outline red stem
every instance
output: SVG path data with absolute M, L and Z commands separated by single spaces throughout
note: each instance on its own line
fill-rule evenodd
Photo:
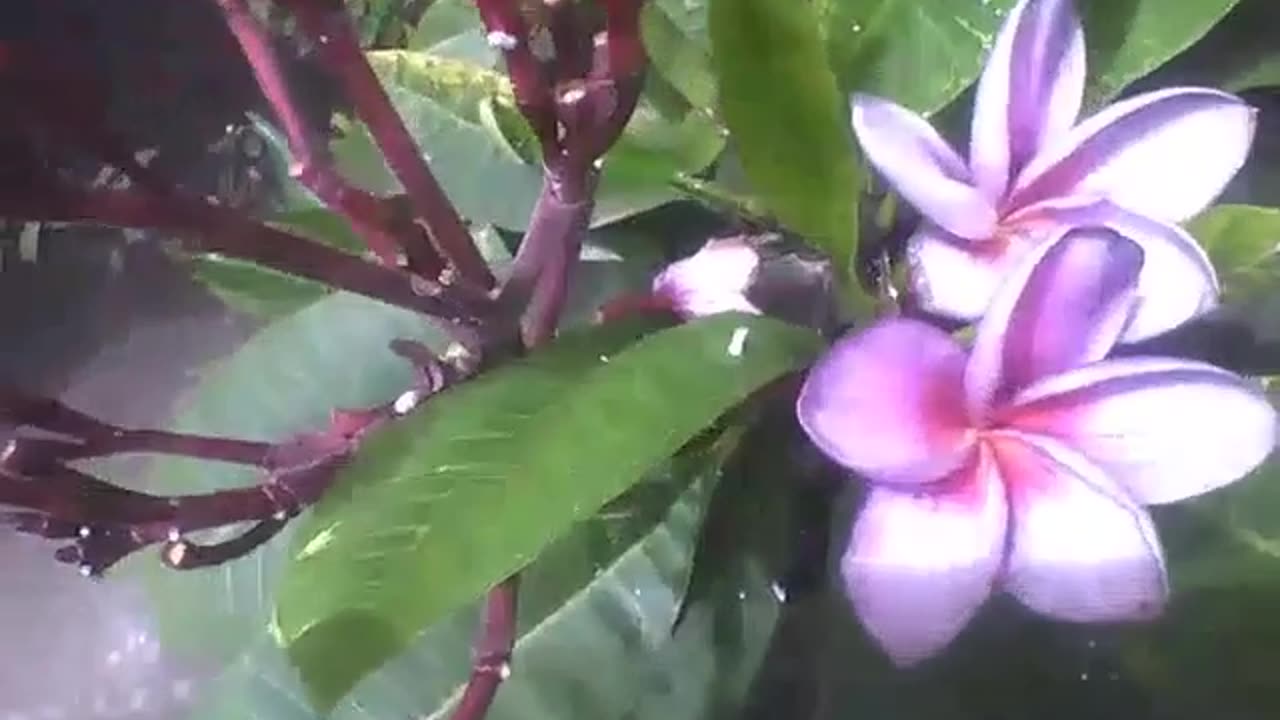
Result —
M 461 279 L 487 289 L 493 287 L 495 280 L 462 220 L 431 172 L 419 148 L 399 116 L 360 47 L 358 34 L 341 3 L 331 3 L 322 8 L 315 0 L 279 0 L 293 11 L 302 29 L 320 46 L 322 58 L 343 87 L 357 114 L 366 125 L 392 171 L 403 186 L 416 215 L 425 225 L 432 242 L 456 269 Z
M 402 251 L 413 260 L 412 269 L 426 277 L 435 278 L 443 268 L 442 260 L 429 243 L 412 234 L 399 238 L 389 231 L 383 204 L 376 196 L 353 186 L 338 175 L 323 139 L 309 126 L 289 88 L 284 70 L 266 29 L 253 15 L 245 0 L 216 0 L 230 30 L 241 46 L 262 91 L 281 123 L 295 161 L 289 172 L 328 206 L 343 215 L 383 263 L 394 267 L 399 265 Z
M 516 630 L 519 576 L 513 575 L 491 590 L 486 598 L 480 630 L 475 645 L 471 674 L 460 701 L 451 715 L 451 720 L 476 720 L 485 716 L 501 684 L 510 675 L 510 662 L 513 650 Z

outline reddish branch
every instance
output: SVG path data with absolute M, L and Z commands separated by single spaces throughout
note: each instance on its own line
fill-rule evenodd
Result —
M 275 0 L 291 10 L 304 33 L 319 46 L 321 59 L 343 88 L 358 117 L 364 122 L 392 172 L 404 188 L 417 219 L 424 225 L 433 244 L 452 265 L 460 280 L 487 289 L 494 285 L 494 278 L 461 218 L 430 170 L 422 153 L 398 114 L 360 47 L 358 33 L 341 0 Z
M 332 209 L 346 217 L 356 232 L 384 264 L 398 267 L 402 255 L 406 256 L 412 269 L 425 277 L 436 279 L 443 268 L 443 262 L 436 250 L 414 233 L 397 238 L 390 230 L 390 218 L 381 199 L 352 185 L 336 173 L 328 148 L 327 139 L 309 125 L 291 91 L 281 62 L 272 44 L 270 33 L 253 15 L 246 0 L 217 0 L 228 27 L 239 43 L 265 97 L 273 109 L 287 138 L 294 160 L 289 172 Z
M 327 428 L 269 443 L 164 431 L 123 428 L 97 419 L 55 401 L 0 386 L 0 424 L 14 429 L 0 447 L 0 505 L 17 509 L 0 514 L 0 518 L 22 532 L 72 542 L 56 551 L 57 560 L 78 565 L 86 575 L 98 575 L 132 552 L 159 544 L 163 561 L 177 569 L 201 567 L 242 556 L 268 540 L 294 516 L 323 497 L 337 473 L 369 432 L 416 407 L 420 402 L 463 377 L 457 369 L 426 356 L 421 346 L 400 342 L 413 349 L 419 380 L 394 402 L 362 410 L 334 410 Z M 261 470 L 263 479 L 254 486 L 198 495 L 159 496 L 122 488 L 74 468 L 74 460 L 139 452 L 185 456 L 252 466 Z M 207 546 L 187 538 L 187 533 L 244 524 L 253 525 L 229 540 Z

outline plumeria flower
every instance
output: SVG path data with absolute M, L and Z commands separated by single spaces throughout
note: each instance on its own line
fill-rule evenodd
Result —
M 1260 387 L 1224 370 L 1195 361 L 1160 357 L 1107 358 L 1140 301 L 1143 247 L 1108 229 L 1079 229 L 1033 248 L 997 292 L 967 351 L 940 329 L 916 320 L 894 317 L 839 341 L 808 375 L 796 405 L 801 426 L 824 453 L 871 483 L 842 560 L 842 577 L 862 624 L 898 664 L 911 664 L 938 653 L 960 632 L 992 592 L 1005 591 L 1036 612 L 1065 621 L 1108 622 L 1151 618 L 1162 610 L 1169 592 L 1160 543 L 1144 505 L 1174 502 L 1212 490 L 1240 478 L 1266 459 L 1276 442 L 1277 416 Z
M 731 311 L 760 314 L 760 310 L 745 295 L 760 265 L 760 257 L 757 249 L 740 237 L 711 239 L 695 254 L 671 264 L 654 279 L 652 286 L 654 296 L 661 299 L 681 317 L 687 319 Z
M 976 319 L 985 310 L 1002 278 L 1034 245 L 1059 236 L 1070 227 L 1109 226 L 1140 243 L 1146 264 L 1138 285 L 1139 304 L 1123 339 L 1136 340 L 1162 332 L 1211 307 L 1218 296 L 1215 274 L 1201 248 L 1177 225 L 1209 205 L 1243 164 L 1254 135 L 1255 111 L 1236 96 L 1210 89 L 1185 87 L 1157 90 L 1119 101 L 1078 123 L 1085 81 L 1085 53 L 1082 26 L 1070 0 L 1021 0 L 1006 19 L 977 86 L 968 161 L 963 160 L 922 117 L 884 99 L 856 94 L 852 102 L 852 126 L 868 159 L 926 220 L 907 245 L 913 284 L 924 310 L 963 319 Z

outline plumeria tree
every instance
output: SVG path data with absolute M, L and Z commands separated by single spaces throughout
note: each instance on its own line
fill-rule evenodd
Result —
M 54 222 L 139 229 L 256 329 L 244 346 L 206 369 L 164 427 L 131 427 L 11 383 L 0 386 L 0 516 L 9 530 L 48 539 L 50 556 L 87 576 L 131 577 L 147 587 L 167 645 L 219 670 L 185 711 L 193 718 L 989 717 L 1223 711 L 1263 717 L 1280 706 L 1268 669 L 1280 653 L 1268 603 L 1280 598 L 1273 452 L 1280 428 L 1268 385 L 1280 362 L 1264 310 L 1274 294 L 1280 211 L 1266 206 L 1268 104 L 1280 73 L 1255 0 L 950 0 L 946 3 L 843 0 L 436 0 L 432 3 L 322 0 L 206 0 L 261 102 L 237 122 L 277 174 L 254 204 L 199 192 L 110 111 L 146 88 L 99 86 L 60 49 L 57 25 L 0 43 L 0 216 L 25 225 Z M 298 63 L 313 66 L 341 100 L 317 112 L 298 85 Z M 148 455 L 145 478 L 120 472 L 117 457 Z

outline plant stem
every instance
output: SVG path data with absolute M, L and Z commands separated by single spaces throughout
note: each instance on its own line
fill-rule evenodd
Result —
M 379 198 L 352 185 L 338 175 L 323 139 L 309 127 L 288 85 L 282 65 L 273 47 L 267 30 L 253 15 L 246 0 L 216 0 L 228 27 L 239 43 L 264 95 L 281 123 L 295 161 L 289 172 L 327 205 L 344 216 L 356 232 L 384 264 L 395 267 L 399 265 L 402 250 L 414 271 L 428 278 L 437 278 L 444 262 L 435 250 L 420 237 L 408 234 L 399 239 L 391 233 Z
M 519 577 L 514 574 L 492 589 L 486 597 L 480 629 L 475 644 L 471 675 L 460 699 L 451 716 L 451 720 L 472 720 L 485 717 L 501 684 L 510 674 L 510 662 L 513 650 L 516 630 Z
M 416 215 L 425 226 L 435 247 L 450 261 L 462 280 L 487 289 L 493 287 L 495 280 L 464 223 L 431 172 L 420 150 L 399 116 L 360 47 L 358 34 L 341 2 L 319 3 L 314 0 L 276 0 L 291 9 L 299 22 L 299 26 L 319 45 L 321 58 L 343 87 L 357 114 L 366 125 L 392 171 L 403 186 Z
M 234 211 L 183 196 L 151 197 L 138 190 L 77 190 L 39 185 L 35 178 L 27 189 L 7 188 L 0 195 L 0 214 L 17 219 L 43 221 L 90 221 L 126 227 L 156 229 L 182 237 L 184 249 L 194 252 L 218 253 L 252 262 L 449 321 L 441 325 L 461 341 L 471 342 L 471 334 L 458 323 L 473 323 L 491 312 L 490 308 L 464 298 L 461 294 L 398 269 L 381 266 L 289 232 L 254 221 Z

